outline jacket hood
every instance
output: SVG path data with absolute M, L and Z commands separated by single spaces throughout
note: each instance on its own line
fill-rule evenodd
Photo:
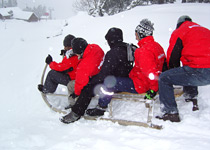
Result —
M 106 39 L 110 47 L 111 47 L 115 44 L 119 42 L 122 42 L 123 40 L 123 34 L 121 29 L 117 28 L 114 27 L 114 28 L 109 29 L 106 35 L 105 34 L 105 39 Z

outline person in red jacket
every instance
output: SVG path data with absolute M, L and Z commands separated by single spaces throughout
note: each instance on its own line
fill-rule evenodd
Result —
M 76 72 L 75 84 L 74 89 L 74 93 L 69 96 L 73 98 L 71 99 L 74 99 L 79 96 L 83 88 L 87 85 L 89 81 L 94 75 L 98 74 L 101 68 L 102 62 L 103 62 L 104 52 L 97 44 L 88 44 L 86 40 L 82 38 L 76 38 L 72 40 L 72 45 L 73 53 L 77 55 L 79 57 L 79 61 Z
M 173 85 L 180 85 L 184 87 L 185 101 L 195 100 L 198 93 L 197 86 L 202 86 L 210 84 L 210 41 L 210 30 L 196 23 L 192 22 L 192 19 L 188 16 L 185 15 L 178 18 L 177 27 L 172 34 L 170 39 L 169 46 L 167 52 L 167 64 L 169 69 L 161 74 L 159 80 L 159 94 L 161 106 L 161 110 L 163 114 L 162 116 L 157 116 L 158 119 L 168 120 L 172 122 L 181 122 L 179 114 L 173 91 Z M 182 62 L 182 66 L 180 65 L 180 61 Z
M 49 66 L 51 69 L 48 74 L 45 82 L 44 85 L 40 84 L 38 86 L 39 91 L 45 93 L 53 93 L 56 91 L 58 84 L 61 84 L 67 86 L 67 85 L 71 80 L 75 80 L 76 76 L 76 70 L 79 60 L 78 61 L 78 56 L 72 54 L 71 41 L 75 38 L 74 36 L 69 34 L 65 37 L 63 42 L 64 48 L 64 50 L 61 50 L 61 55 L 65 55 L 62 61 L 63 62 L 58 63 L 54 61 L 50 55 L 48 55 L 45 61 Z
M 147 19 L 143 19 L 140 23 L 136 28 L 136 32 L 135 32 L 139 47 L 135 52 L 135 65 L 131 71 L 129 75 L 129 77 L 133 80 L 135 88 L 138 93 L 143 93 L 147 92 L 146 97 L 146 98 L 150 99 L 153 98 L 158 90 L 158 82 L 159 76 L 162 71 L 165 58 L 165 54 L 163 49 L 159 43 L 155 42 L 153 36 L 152 37 L 154 28 L 153 27 L 153 23 Z

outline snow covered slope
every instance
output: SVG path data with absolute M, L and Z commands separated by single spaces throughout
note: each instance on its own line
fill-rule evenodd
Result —
M 104 121 L 88 121 L 81 119 L 73 124 L 65 125 L 58 120 L 61 115 L 51 111 L 46 105 L 42 99 L 37 87 L 40 82 L 41 75 L 45 64 L 45 58 L 48 54 L 52 55 L 54 60 L 61 62 L 60 51 L 63 47 L 62 42 L 64 37 L 70 33 L 78 37 L 83 37 L 90 43 L 96 43 L 100 45 L 106 53 L 109 48 L 104 37 L 109 28 L 114 27 L 118 27 L 122 29 L 124 33 L 124 41 L 136 44 L 134 33 L 135 28 L 141 19 L 147 18 L 154 22 L 155 26 L 154 38 L 167 50 L 169 38 L 176 25 L 178 17 L 185 14 L 190 16 L 196 22 L 205 27 L 210 28 L 210 4 L 199 4 L 168 4 L 139 7 L 113 16 L 108 16 L 101 18 L 93 18 L 81 12 L 77 15 L 66 20 L 61 20 L 43 21 L 35 23 L 28 23 L 23 21 L 11 20 L 0 21 L 0 89 L 1 93 L 0 108 L 0 150 L 88 150 L 101 150 L 105 149 L 114 150 L 118 149 L 123 150 L 184 150 L 188 149 L 193 150 L 207 150 L 210 146 L 210 86 L 199 87 L 199 103 L 200 110 L 196 112 L 192 112 L 192 104 L 186 103 L 181 99 L 178 103 L 182 122 L 178 123 L 165 122 L 154 119 L 155 123 L 164 125 L 164 130 L 157 130 L 140 127 L 126 127 Z M 68 26 L 64 25 L 68 22 Z M 157 114 L 159 110 L 157 107 Z

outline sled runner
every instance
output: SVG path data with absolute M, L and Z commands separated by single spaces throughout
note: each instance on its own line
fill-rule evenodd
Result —
M 53 100 L 50 100 L 50 98 L 52 99 L 53 96 L 54 98 L 54 102 L 55 100 L 56 102 L 56 98 L 55 97 L 63 97 L 67 99 L 68 97 L 68 95 L 66 94 L 56 94 L 52 93 L 54 94 L 48 93 L 50 94 L 45 94 L 41 92 L 41 95 L 44 101 L 50 109 L 56 112 L 66 114 L 67 112 L 63 107 L 57 106 L 56 108 L 55 103 L 52 102 Z M 43 85 L 44 83 L 45 73 L 47 69 L 48 65 L 49 64 L 46 64 L 43 71 L 41 79 L 41 84 Z

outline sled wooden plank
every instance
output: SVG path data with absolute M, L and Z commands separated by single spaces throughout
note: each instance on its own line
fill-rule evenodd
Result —
M 147 123 L 141 122 L 133 121 L 118 119 L 111 118 L 95 117 L 87 116 L 83 116 L 84 119 L 89 120 L 101 120 L 110 121 L 114 123 L 117 123 L 121 125 L 128 126 L 135 126 L 146 127 L 156 129 L 160 129 L 158 130 L 162 129 L 162 126 L 160 125 L 156 125 L 151 123 Z
M 50 96 L 57 96 L 68 97 L 68 95 L 66 94 L 62 94 L 52 93 L 48 93 L 45 95 Z

